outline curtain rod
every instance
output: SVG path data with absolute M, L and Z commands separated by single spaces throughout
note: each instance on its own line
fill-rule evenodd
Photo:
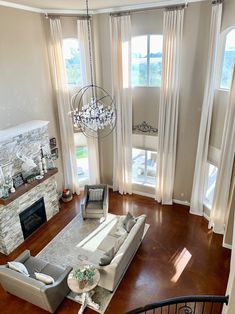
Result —
M 174 10 L 186 8 L 188 7 L 188 3 L 186 0 L 185 4 L 174 5 L 164 6 L 159 6 L 148 8 L 142 9 L 136 9 L 125 11 L 116 12 L 110 13 L 110 16 L 117 16 L 128 15 L 132 13 L 136 13 L 148 11 L 152 10 L 161 9 L 170 10 Z M 220 0 L 222 1 L 224 0 Z
M 87 16 L 85 13 L 84 15 L 82 14 L 56 14 L 57 13 L 53 14 L 54 13 L 48 14 L 46 13 L 44 14 L 45 18 L 53 18 L 51 19 L 55 18 L 68 17 L 75 17 L 82 20 L 83 19 L 91 19 L 92 17 L 91 15 Z
M 219 4 L 224 2 L 224 0 L 212 0 L 212 5 Z

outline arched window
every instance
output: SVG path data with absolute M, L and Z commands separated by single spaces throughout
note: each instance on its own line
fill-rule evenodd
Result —
M 220 88 L 229 90 L 230 88 L 232 76 L 233 67 L 235 58 L 235 28 L 233 28 L 226 34 L 225 38 L 223 50 L 223 55 L 221 72 L 220 79 Z
M 67 79 L 67 83 L 69 87 L 81 86 L 81 75 L 80 54 L 78 40 L 75 38 L 69 38 L 63 40 L 63 55 L 66 69 Z

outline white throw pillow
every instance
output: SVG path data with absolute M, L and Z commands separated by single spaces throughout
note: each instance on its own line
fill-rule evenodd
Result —
M 35 272 L 35 276 L 37 280 L 41 281 L 46 284 L 52 284 L 54 283 L 54 279 L 50 276 L 42 273 L 39 273 Z
M 103 199 L 103 189 L 89 189 L 89 201 L 102 201 Z
M 13 262 L 8 262 L 8 265 L 10 269 L 20 272 L 20 273 L 29 277 L 30 276 L 27 269 L 24 264 L 23 264 L 19 262 L 11 261 Z

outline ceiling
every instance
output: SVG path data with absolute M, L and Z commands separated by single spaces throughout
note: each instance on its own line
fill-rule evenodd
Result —
M 170 4 L 168 5 L 179 3 L 184 3 L 185 0 L 129 0 L 89 0 L 89 9 L 97 11 L 105 11 L 105 10 L 109 11 L 128 8 L 127 9 L 135 8 L 152 7 L 159 5 L 163 5 Z M 43 10 L 47 11 L 60 10 L 85 10 L 85 0 L 9 0 L 0 1 L 0 5 L 13 6 L 21 5 Z M 193 0 L 196 1 L 201 1 L 199 0 Z M 191 0 L 186 2 L 191 2 Z

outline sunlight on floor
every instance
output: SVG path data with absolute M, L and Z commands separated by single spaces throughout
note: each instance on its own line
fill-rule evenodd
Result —
M 184 248 L 180 254 L 178 254 L 175 256 L 173 261 L 176 271 L 175 275 L 171 278 L 171 282 L 172 282 L 176 283 L 180 277 L 182 273 L 187 265 L 192 256 L 189 251 L 185 248 Z

